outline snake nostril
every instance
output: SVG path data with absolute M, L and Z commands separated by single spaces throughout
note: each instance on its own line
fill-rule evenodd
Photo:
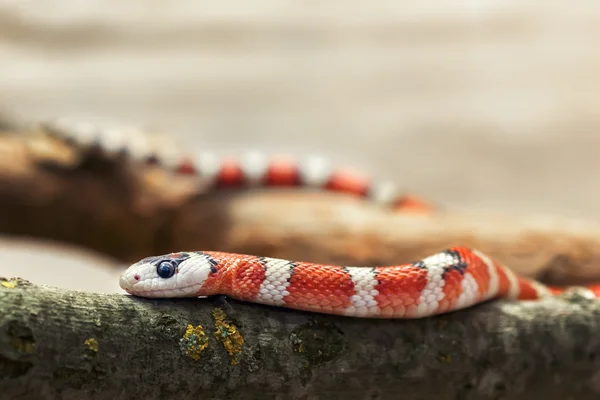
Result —
M 135 280 L 138 281 L 140 280 L 140 278 L 139 274 L 135 274 L 134 277 Z

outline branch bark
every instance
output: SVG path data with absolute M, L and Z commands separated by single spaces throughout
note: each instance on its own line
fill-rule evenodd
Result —
M 143 300 L 128 296 L 79 293 L 34 285 L 17 279 L 15 288 L 0 287 L 1 308 L 0 319 L 0 391 L 4 397 L 14 399 L 196 399 L 317 398 L 340 399 L 364 399 L 391 398 L 416 399 L 543 398 L 547 399 L 594 398 L 600 394 L 600 305 L 574 292 L 560 298 L 526 303 L 493 302 L 443 316 L 418 320 L 368 320 L 318 315 L 219 299 L 161 300 Z M 203 351 L 194 351 L 195 340 L 185 335 L 187 325 L 202 326 L 208 344 Z M 241 345 L 241 351 L 236 354 L 236 344 Z M 226 318 L 220 320 L 220 309 Z

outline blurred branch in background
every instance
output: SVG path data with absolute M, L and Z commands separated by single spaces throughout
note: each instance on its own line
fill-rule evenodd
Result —
M 429 216 L 407 213 L 398 214 L 365 201 L 341 194 L 270 190 L 251 192 L 224 191 L 197 196 L 193 177 L 170 174 L 157 166 L 132 164 L 90 153 L 79 159 L 77 149 L 47 136 L 22 133 L 0 135 L 0 231 L 8 234 L 41 238 L 79 245 L 110 256 L 120 262 L 132 262 L 152 254 L 160 254 L 183 249 L 198 249 L 237 252 L 318 262 L 351 265 L 395 264 L 415 260 L 454 245 L 475 247 L 504 263 L 521 274 L 558 283 L 573 283 L 600 278 L 600 223 L 581 221 L 558 217 L 536 215 L 512 217 L 497 213 L 461 213 L 440 209 Z

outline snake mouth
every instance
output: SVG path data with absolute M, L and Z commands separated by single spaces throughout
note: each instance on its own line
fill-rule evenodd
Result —
M 155 289 L 143 290 L 125 289 L 125 291 L 131 295 L 140 297 L 155 298 L 170 298 L 193 297 L 198 297 L 197 293 L 199 288 L 197 285 L 193 285 L 174 289 Z
M 129 294 L 135 296 L 153 298 L 180 297 L 196 297 L 201 285 L 195 284 L 174 288 L 169 288 L 167 287 L 163 288 L 152 285 L 147 286 L 149 282 L 145 282 L 137 280 L 130 275 L 124 274 L 120 278 L 120 287 Z

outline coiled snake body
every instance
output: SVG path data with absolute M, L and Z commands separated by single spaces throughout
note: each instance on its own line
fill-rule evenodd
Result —
M 517 275 L 507 268 L 479 251 L 462 247 L 454 247 L 414 262 L 400 265 L 375 267 L 338 266 L 211 251 L 187 251 L 145 258 L 129 267 L 120 277 L 120 286 L 132 295 L 155 298 L 188 297 L 223 295 L 245 301 L 322 313 L 368 318 L 421 318 L 465 308 L 495 298 L 531 300 L 560 293 L 562 289 L 549 287 Z M 409 196 L 401 196 L 389 185 L 376 184 L 349 172 L 327 168 L 321 161 L 296 162 L 286 159 L 267 159 L 254 156 L 244 160 L 218 160 L 214 157 L 200 156 L 196 159 L 176 157 L 168 160 L 146 145 L 143 136 L 114 132 L 110 135 L 92 126 L 57 121 L 43 126 L 48 134 L 85 150 L 93 148 L 109 154 L 128 154 L 133 160 L 157 163 L 179 174 L 192 174 L 211 183 L 210 188 L 261 186 L 305 186 L 362 196 L 402 212 L 429 212 L 429 204 Z M 600 285 L 586 287 L 590 296 L 600 296 Z

